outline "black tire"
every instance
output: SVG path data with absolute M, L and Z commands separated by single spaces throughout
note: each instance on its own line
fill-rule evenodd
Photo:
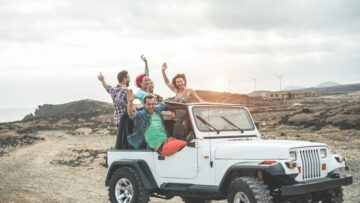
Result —
M 128 203 L 145 203 L 149 202 L 149 191 L 145 190 L 141 181 L 138 174 L 135 169 L 128 167 L 121 167 L 114 171 L 110 179 L 109 184 L 109 198 L 110 202 L 115 203 L 125 202 Z M 119 202 L 115 196 L 120 196 L 122 193 L 124 196 Z M 118 184 L 118 188 L 116 187 Z
M 229 187 L 227 197 L 228 203 L 233 203 L 238 202 L 233 200 L 237 199 L 242 201 L 239 202 L 258 203 L 256 202 L 268 203 L 272 203 L 272 197 L 270 194 L 270 192 L 264 182 L 255 177 L 241 177 L 234 179 L 231 183 Z
M 342 203 L 343 201 L 343 191 L 341 187 L 337 187 L 339 188 L 336 188 L 328 190 L 326 194 L 325 194 L 323 199 L 322 202 L 327 203 Z
M 187 198 L 182 198 L 185 203 L 209 203 L 212 201 L 210 200 L 205 200 L 197 198 L 193 198 L 185 197 Z

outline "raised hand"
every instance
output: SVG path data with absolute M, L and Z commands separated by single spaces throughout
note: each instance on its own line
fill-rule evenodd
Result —
M 132 89 L 127 89 L 127 98 L 128 102 L 127 107 L 127 111 L 129 116 L 134 116 L 135 112 L 134 111 L 133 101 L 135 97 L 133 93 Z
M 100 81 L 104 81 L 104 77 L 100 71 L 100 75 L 99 73 L 98 78 Z
M 168 64 L 164 63 L 163 62 L 162 71 L 165 71 L 167 69 L 167 65 Z
M 132 89 L 128 89 L 127 92 L 127 99 L 129 103 L 131 102 L 132 103 L 133 102 L 135 97 L 133 93 Z
M 144 55 L 141 55 L 141 59 L 146 63 L 147 63 L 147 60 Z

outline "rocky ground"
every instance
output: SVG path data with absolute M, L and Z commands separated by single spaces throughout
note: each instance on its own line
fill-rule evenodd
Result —
M 108 202 L 108 196 L 107 189 L 104 184 L 107 171 L 102 165 L 107 149 L 114 146 L 116 130 L 112 122 L 111 105 L 102 103 L 98 106 L 94 102 L 85 112 L 78 113 L 72 104 L 62 108 L 57 107 L 56 111 L 50 112 L 62 112 L 49 114 L 43 109 L 38 111 L 41 116 L 28 116 L 26 120 L 17 122 L 0 124 L 0 202 Z M 349 157 L 350 171 L 340 171 L 354 176 L 354 184 L 345 188 L 345 202 L 359 202 L 360 190 L 360 94 L 347 94 L 286 101 L 266 101 L 235 95 L 227 95 L 227 97 L 217 97 L 217 102 L 227 102 L 232 101 L 249 106 L 253 117 L 260 125 L 260 130 L 264 139 L 284 139 L 307 140 L 327 143 L 334 152 Z M 167 201 L 155 198 L 150 199 L 152 203 L 159 202 L 177 203 L 182 201 L 177 197 Z M 84 106 L 83 103 L 74 103 L 74 105 Z M 63 113 L 69 108 L 70 114 Z M 101 111 L 101 107 L 107 110 Z

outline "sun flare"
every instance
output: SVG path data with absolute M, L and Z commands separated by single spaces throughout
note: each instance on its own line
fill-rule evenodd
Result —
M 212 89 L 215 91 L 228 91 L 228 85 L 229 85 L 227 81 L 223 78 L 219 78 L 215 80 L 212 83 Z

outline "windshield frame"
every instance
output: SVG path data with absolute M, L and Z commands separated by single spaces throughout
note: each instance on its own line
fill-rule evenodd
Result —
M 212 106 L 208 105 L 210 106 L 193 106 L 192 111 L 191 109 L 193 117 L 195 126 L 192 127 L 195 127 L 196 125 L 196 129 L 200 132 L 204 133 L 205 132 L 216 132 L 215 130 L 211 129 L 204 130 L 199 128 L 198 123 L 196 120 L 196 117 L 195 110 L 200 108 L 205 109 L 205 108 L 212 109 L 210 108 L 217 109 L 221 108 L 226 109 L 242 109 L 240 110 L 244 111 L 245 115 L 250 122 L 249 122 L 252 127 L 250 128 L 244 128 L 243 131 L 253 131 L 256 129 L 255 126 L 254 122 L 249 112 L 246 107 L 240 106 Z M 217 129 L 221 132 L 239 132 L 239 130 L 234 128 L 235 129 Z M 208 122 L 210 121 L 205 120 Z M 211 122 L 210 124 L 212 124 Z

